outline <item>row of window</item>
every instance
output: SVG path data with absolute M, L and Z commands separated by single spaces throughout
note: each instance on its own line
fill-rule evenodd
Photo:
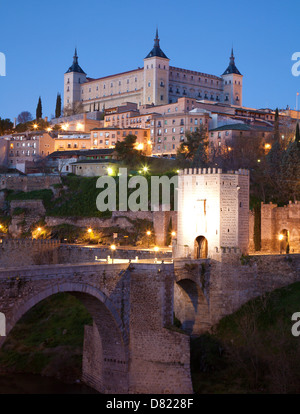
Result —
M 198 77 L 198 79 L 197 80 L 197 76 L 191 75 L 189 79 L 194 82 L 196 81 L 199 83 L 203 82 L 203 80 L 205 84 L 207 84 L 209 83 L 209 79 L 208 78 L 204 78 Z M 188 77 L 185 73 L 181 76 L 179 72 L 176 73 L 176 78 L 179 79 L 182 77 L 182 79 L 188 79 Z M 210 82 L 211 85 L 214 85 L 219 86 L 219 80 L 215 80 L 211 79 Z M 170 72 L 170 77 L 173 77 L 173 72 Z

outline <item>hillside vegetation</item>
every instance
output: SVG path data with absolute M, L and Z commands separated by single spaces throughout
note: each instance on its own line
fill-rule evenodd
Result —
M 218 325 L 214 327 L 212 334 L 207 334 L 192 340 L 191 349 L 192 372 L 194 388 L 197 393 L 300 393 L 300 338 L 294 337 L 291 332 L 292 324 L 291 317 L 296 312 L 300 312 L 300 283 L 296 283 L 285 288 L 279 289 L 249 302 L 242 307 L 235 313 L 222 319 Z

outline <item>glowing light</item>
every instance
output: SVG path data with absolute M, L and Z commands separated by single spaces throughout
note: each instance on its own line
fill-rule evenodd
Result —
M 140 170 L 137 172 L 140 174 L 143 172 Z
M 262 161 L 259 159 L 256 161 L 259 163 Z
M 279 236 L 279 240 L 282 241 L 284 239 L 284 235 L 280 234 Z
M 147 233 L 147 236 L 151 236 L 151 231 L 147 231 L 146 235 Z
M 155 246 L 154 249 L 155 252 L 158 252 L 159 251 L 159 247 Z
M 82 123 L 78 122 L 76 126 L 76 130 L 79 131 L 83 131 L 84 129 L 84 125 Z
M 142 144 L 138 144 L 136 148 L 136 149 L 140 151 L 144 149 L 144 144 L 140 143 Z
M 179 174 L 180 170 L 177 170 L 177 174 Z
M 272 148 L 271 144 L 265 144 L 265 149 L 271 149 Z
M 37 129 L 38 127 L 37 123 L 36 125 L 35 123 L 33 126 L 34 129 Z
M 47 127 L 47 132 L 51 132 L 52 130 L 53 129 L 49 127 L 48 129 Z
M 176 232 L 174 231 L 171 233 L 172 237 L 175 237 L 176 236 Z
M 0 229 L 4 228 L 3 227 L 0 223 Z
M 64 124 L 60 127 L 65 131 L 67 131 L 69 127 L 69 125 L 67 122 L 66 124 Z
M 150 139 L 147 143 L 148 145 L 152 145 L 152 141 L 151 143 Z
M 40 228 L 39 226 L 37 229 L 38 232 L 41 232 L 42 230 L 41 226 Z
M 90 234 L 92 233 L 92 229 L 90 227 L 88 230 L 89 235 Z
M 231 147 L 228 147 L 228 150 L 229 152 L 233 150 L 232 149 Z
M 143 171 L 146 172 L 148 171 L 148 167 L 146 165 L 144 168 L 143 166 Z
M 113 169 L 109 167 L 107 169 L 108 175 L 113 175 Z
M 111 250 L 114 250 L 112 251 L 116 250 L 116 245 L 112 245 L 110 246 Z

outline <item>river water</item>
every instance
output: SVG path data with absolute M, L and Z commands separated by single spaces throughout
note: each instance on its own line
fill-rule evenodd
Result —
M 98 392 L 83 384 L 65 384 L 54 378 L 44 377 L 38 375 L 26 374 L 0 374 L 0 394 L 98 394 Z

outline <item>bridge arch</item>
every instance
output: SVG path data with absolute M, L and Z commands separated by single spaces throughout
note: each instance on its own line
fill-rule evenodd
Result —
M 107 296 L 97 288 L 87 284 L 75 282 L 63 282 L 53 285 L 49 285 L 37 293 L 24 297 L 22 301 L 18 302 L 12 307 L 10 312 L 6 316 L 6 335 L 9 335 L 9 333 L 22 316 L 26 314 L 33 307 L 45 299 L 59 293 L 70 293 L 81 301 L 91 315 L 94 322 L 93 327 L 86 327 L 84 336 L 88 335 L 88 344 L 85 337 L 83 361 L 83 378 L 86 383 L 101 392 L 105 393 L 127 393 L 129 388 L 128 379 L 128 335 L 123 323 L 117 311 Z M 5 341 L 6 337 L 0 337 L 0 349 Z M 88 374 L 85 373 L 85 364 L 89 366 L 89 370 Z
M 192 335 L 197 335 L 206 331 L 210 325 L 209 308 L 208 302 L 199 284 L 190 279 L 186 278 L 187 279 L 182 279 L 176 282 L 174 288 L 174 308 L 176 317 L 181 321 L 183 330 Z

